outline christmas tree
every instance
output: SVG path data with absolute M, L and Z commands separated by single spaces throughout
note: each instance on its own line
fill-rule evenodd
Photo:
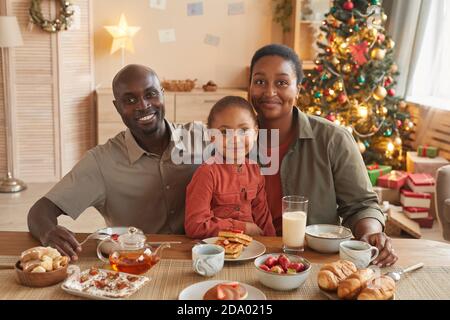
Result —
M 395 43 L 387 34 L 384 27 L 387 17 L 382 8 L 380 0 L 335 0 L 323 23 L 317 44 L 320 48 L 320 52 L 316 58 L 314 70 L 309 71 L 303 81 L 302 92 L 299 105 L 304 112 L 321 116 L 346 128 L 352 133 L 357 142 L 366 164 L 375 163 L 392 165 L 396 169 L 404 168 L 408 140 L 414 125 L 410 118 L 406 103 L 396 96 L 395 88 L 396 82 L 395 78 L 399 73 L 393 58 Z

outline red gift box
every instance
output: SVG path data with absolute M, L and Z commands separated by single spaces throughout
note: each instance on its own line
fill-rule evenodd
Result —
M 388 174 L 379 177 L 377 182 L 378 186 L 393 189 L 399 189 L 405 185 L 408 178 L 408 174 L 406 172 L 400 171 L 394 171 L 396 170 L 392 171 Z
M 414 220 L 419 219 L 427 218 L 429 215 L 429 208 L 408 207 L 405 207 L 404 206 L 403 211 L 407 217 Z
M 421 228 L 431 228 L 433 227 L 434 219 L 432 216 L 428 216 L 428 217 L 420 219 L 416 219 L 413 221 L 415 221 L 419 224 Z
M 414 173 L 409 175 L 407 182 L 407 183 L 411 190 L 415 192 L 422 193 L 431 193 L 435 192 L 435 180 L 432 175 L 424 173 Z
M 405 207 L 412 207 L 425 208 L 429 209 L 431 205 L 431 194 L 425 193 L 418 193 L 411 191 L 403 189 L 401 192 L 400 203 Z

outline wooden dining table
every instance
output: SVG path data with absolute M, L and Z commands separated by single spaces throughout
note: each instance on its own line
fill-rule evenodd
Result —
M 420 239 L 392 239 L 394 248 L 399 258 L 396 267 L 403 267 L 422 262 L 428 267 L 445 267 L 450 273 L 450 244 L 435 241 Z M 193 273 L 190 262 L 191 260 L 191 250 L 194 245 L 200 242 L 200 239 L 191 239 L 182 235 L 158 235 L 152 234 L 147 236 L 147 241 L 157 242 L 174 241 L 179 241 L 179 244 L 174 244 L 169 248 L 164 250 L 162 261 L 166 259 L 173 261 L 186 262 L 183 266 L 186 270 L 182 270 L 183 274 L 193 282 L 200 281 L 206 279 Z M 19 257 L 20 253 L 29 248 L 40 245 L 28 232 L 8 232 L 4 231 L 0 233 L 0 258 L 5 257 Z M 339 254 L 323 254 L 307 249 L 301 255 L 314 264 L 321 264 L 338 260 Z M 281 253 L 282 241 L 281 237 L 254 237 L 254 239 L 265 245 L 267 253 Z M 96 257 L 96 249 L 98 242 L 95 240 L 88 240 L 83 246 L 83 250 L 79 255 L 79 259 L 78 263 L 86 260 L 95 261 Z M 4 296 L 0 295 L 0 299 L 4 298 L 11 299 L 27 297 L 33 299 L 33 295 L 28 294 L 23 291 L 27 289 L 21 288 L 17 293 L 11 292 Z M 253 260 L 241 265 L 249 270 L 249 274 L 254 274 L 253 269 Z M 176 299 L 173 293 L 166 296 L 154 294 L 153 298 L 160 299 Z M 86 238 L 89 234 L 76 234 L 76 237 L 80 242 Z M 224 271 L 229 268 L 227 272 L 231 270 L 237 270 L 235 265 L 225 264 Z M 268 295 L 268 298 L 286 298 L 286 296 L 277 296 L 276 291 Z M 172 285 L 168 282 L 160 286 L 169 286 Z M 44 298 L 54 298 L 50 295 Z M 0 272 L 5 272 L 1 267 Z M 64 298 L 64 296 L 58 296 L 58 298 Z M 96 261 L 100 264 L 100 259 Z

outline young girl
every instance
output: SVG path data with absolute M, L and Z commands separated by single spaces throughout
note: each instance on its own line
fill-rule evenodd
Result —
M 240 97 L 228 96 L 218 101 L 210 111 L 207 124 L 210 132 L 214 133 L 211 140 L 215 147 L 215 155 L 198 168 L 187 188 L 186 197 L 185 222 L 185 229 L 186 235 L 192 238 L 203 238 L 217 236 L 220 230 L 240 230 L 249 235 L 256 235 L 275 236 L 275 231 L 267 202 L 264 184 L 264 178 L 260 173 L 260 167 L 246 158 L 257 138 L 257 120 L 254 110 L 246 100 Z

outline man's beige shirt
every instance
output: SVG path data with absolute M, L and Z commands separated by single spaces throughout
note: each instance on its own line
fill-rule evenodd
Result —
M 166 122 L 170 129 L 172 137 L 170 144 L 161 156 L 148 153 L 140 147 L 129 130 L 120 133 L 103 145 L 99 145 L 88 151 L 81 161 L 58 183 L 44 196 L 75 220 L 86 208 L 93 206 L 102 214 L 108 226 L 134 226 L 141 229 L 146 233 L 165 233 L 184 234 L 184 218 L 185 196 L 186 187 L 198 165 L 190 164 L 176 164 L 172 162 L 171 155 L 173 151 L 182 153 L 188 148 L 182 136 L 178 134 L 176 128 L 185 130 L 193 138 L 194 134 L 202 136 L 203 126 L 199 124 L 193 123 L 182 126 Z

